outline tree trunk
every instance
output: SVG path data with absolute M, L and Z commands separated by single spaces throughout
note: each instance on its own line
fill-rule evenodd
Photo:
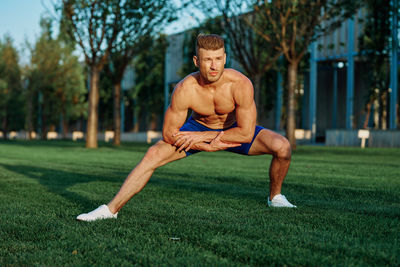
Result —
M 372 100 L 371 101 L 367 103 L 366 108 L 367 110 L 363 126 L 364 129 L 367 129 L 368 127 L 369 119 L 371 114 Z
M 254 77 L 254 98 L 257 110 L 258 115 L 257 116 L 257 125 L 262 115 L 262 111 L 263 109 L 261 103 L 260 97 L 261 85 L 261 74 L 256 74 Z
M 374 100 L 374 129 L 379 129 L 379 113 L 380 107 L 379 100 L 379 96 L 377 96 Z
M 139 123 L 138 108 L 136 98 L 134 98 L 133 101 L 133 132 L 139 132 Z
M 383 91 L 381 97 L 382 105 L 381 122 L 381 128 L 382 130 L 386 130 L 387 128 L 387 92 L 385 91 Z
M 41 130 L 41 139 L 43 140 L 47 140 L 47 130 L 46 125 L 47 121 L 47 117 L 44 113 L 46 112 L 42 112 L 42 116 L 41 121 L 42 121 Z
M 62 113 L 62 138 L 65 139 L 67 138 L 67 134 L 69 130 L 68 120 L 66 118 L 66 114 L 64 110 Z
M 30 92 L 28 92 L 27 105 L 27 124 L 28 140 L 32 140 L 33 124 L 33 120 L 32 116 L 33 112 L 33 104 L 32 93 Z
M 296 119 L 295 113 L 296 103 L 295 90 L 297 85 L 297 81 L 298 63 L 294 61 L 289 63 L 288 70 L 288 93 L 287 112 L 287 116 L 286 135 L 291 145 L 293 150 L 296 149 L 296 145 L 295 132 L 296 124 L 295 117 Z
M 2 124 L 3 132 L 3 139 L 6 140 L 7 140 L 8 127 L 7 114 L 7 107 L 4 107 L 4 116 Z
M 121 83 L 120 81 L 114 84 L 114 113 L 113 111 L 114 119 L 114 135 L 113 144 L 117 146 L 121 145 L 121 114 L 120 110 L 121 106 Z
M 89 112 L 87 124 L 86 141 L 86 148 L 97 148 L 98 146 L 97 134 L 98 130 L 98 115 L 99 93 L 99 80 L 100 72 L 99 67 L 95 65 L 91 67 L 90 87 L 89 98 Z

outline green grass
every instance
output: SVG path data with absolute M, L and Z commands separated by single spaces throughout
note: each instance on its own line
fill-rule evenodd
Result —
M 292 165 L 282 191 L 298 208 L 294 209 L 269 209 L 266 204 L 268 189 L 267 172 L 271 156 L 246 157 L 226 152 L 201 153 L 165 166 L 157 170 L 146 187 L 122 209 L 117 220 L 108 220 L 91 223 L 78 222 L 74 219 L 80 213 L 89 211 L 110 200 L 116 192 L 126 176 L 144 154 L 148 146 L 144 144 L 127 144 L 117 148 L 104 144 L 97 150 L 84 149 L 84 143 L 62 142 L 0 142 L 0 266 L 14 265 L 125 266 L 134 264 L 141 265 L 239 266 L 244 265 L 384 265 L 399 266 L 400 259 L 400 149 L 300 147 L 293 156 Z M 178 237 L 179 241 L 172 241 L 170 237 Z

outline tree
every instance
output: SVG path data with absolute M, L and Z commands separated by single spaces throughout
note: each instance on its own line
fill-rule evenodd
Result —
M 160 35 L 156 38 L 149 36 L 143 40 L 141 45 L 148 48 L 146 49 L 142 49 L 133 62 L 135 69 L 135 85 L 133 89 L 133 93 L 139 106 L 139 111 L 143 116 L 150 117 L 151 124 L 150 129 L 155 130 L 157 119 L 161 117 L 163 113 L 163 108 L 164 94 L 163 90 L 164 82 L 165 56 L 167 45 L 166 35 Z
M 81 48 L 84 54 L 85 60 L 90 69 L 90 81 L 89 104 L 86 139 L 86 148 L 97 148 L 98 113 L 99 93 L 99 78 L 100 72 L 108 59 L 110 51 L 115 43 L 117 36 L 120 31 L 121 4 L 121 0 L 62 0 L 62 22 L 73 40 L 75 40 Z
M 127 1 L 121 6 L 120 10 L 119 29 L 117 40 L 111 49 L 110 58 L 110 65 L 109 74 L 113 82 L 114 94 L 114 106 L 113 110 L 114 118 L 114 145 L 120 145 L 121 114 L 120 113 L 121 91 L 121 83 L 126 68 L 135 56 L 141 53 L 147 53 L 148 47 L 141 46 L 141 42 L 148 42 L 148 39 L 156 35 L 165 24 L 171 22 L 174 18 L 174 7 L 166 0 L 143 0 L 139 1 Z M 148 74 L 143 74 L 147 76 Z
M 7 134 L 10 129 L 15 130 L 22 129 L 24 125 L 22 89 L 21 77 L 21 73 L 18 61 L 19 60 L 17 51 L 13 45 L 12 40 L 9 36 L 5 36 L 4 41 L 0 41 L 0 110 L 1 128 L 3 132 L 4 139 L 7 139 Z
M 294 150 L 296 146 L 295 133 L 295 112 L 296 108 L 295 93 L 297 82 L 299 63 L 306 53 L 311 42 L 320 36 L 338 27 L 343 20 L 352 16 L 359 5 L 359 1 L 333 0 L 318 0 L 314 1 L 302 0 L 278 0 L 262 1 L 258 0 L 254 2 L 254 11 L 262 17 L 260 19 L 272 27 L 272 31 L 267 31 L 262 27 L 255 23 L 249 23 L 252 29 L 265 40 L 278 45 L 276 49 L 283 53 L 288 62 L 287 83 L 287 112 L 286 135 Z
M 363 74 L 369 88 L 369 93 L 366 105 L 367 109 L 367 116 L 364 124 L 364 128 L 368 127 L 368 123 L 372 107 L 374 107 L 374 113 L 378 116 L 374 116 L 374 128 L 377 129 L 379 128 L 386 129 L 386 112 L 385 108 L 388 96 L 389 80 L 389 56 L 390 54 L 389 47 L 391 33 L 390 22 L 389 18 L 391 14 L 390 0 L 365 0 L 367 13 L 364 21 L 365 25 L 363 33 L 359 38 L 359 46 L 362 57 L 366 63 L 366 70 Z
M 45 139 L 48 126 L 53 126 L 53 128 L 61 121 L 64 139 L 68 128 L 68 124 L 69 120 L 79 117 L 85 113 L 86 105 L 85 97 L 86 91 L 84 84 L 84 80 L 83 71 L 77 56 L 73 55 L 73 48 L 70 43 L 66 42 L 61 32 L 57 39 L 52 37 L 52 21 L 48 19 L 42 18 L 41 23 L 42 32 L 33 49 L 31 49 L 31 67 L 28 80 L 29 80 L 27 99 L 28 101 L 28 111 L 33 114 L 33 101 L 37 98 L 37 105 L 41 114 L 38 114 L 41 126 L 42 139 Z M 27 124 L 32 125 L 32 123 Z

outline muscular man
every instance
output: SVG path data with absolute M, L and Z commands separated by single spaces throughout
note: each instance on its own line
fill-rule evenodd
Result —
M 136 194 L 142 190 L 149 180 L 155 169 L 168 163 L 201 151 L 214 151 L 225 150 L 246 155 L 253 155 L 272 154 L 273 158 L 269 169 L 270 185 L 270 194 L 267 202 L 270 207 L 295 207 L 281 193 L 282 184 L 288 170 L 291 159 L 291 150 L 290 145 L 286 138 L 265 128 L 256 125 L 256 108 L 253 96 L 253 87 L 251 81 L 238 71 L 231 69 L 224 69 L 226 57 L 223 39 L 217 35 L 201 35 L 197 37 L 196 54 L 193 58 L 194 64 L 199 68 L 198 72 L 190 74 L 177 84 L 172 95 L 171 103 L 165 114 L 163 129 L 163 139 L 148 149 L 144 157 L 128 176 L 117 194 L 107 205 L 103 205 L 91 212 L 79 215 L 77 220 L 88 221 L 110 218 L 117 218 L 118 211 Z M 185 122 L 189 108 L 192 110 L 192 116 Z

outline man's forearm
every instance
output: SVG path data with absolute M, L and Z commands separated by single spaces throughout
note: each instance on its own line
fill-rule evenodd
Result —
M 221 137 L 221 141 L 228 143 L 250 143 L 254 134 L 254 131 L 249 131 L 244 129 L 240 127 L 234 127 L 228 130 L 224 130 L 224 134 L 222 138 Z M 197 132 L 200 134 L 204 134 L 203 141 L 204 142 L 210 142 L 216 138 L 216 137 L 219 133 L 219 131 L 208 131 L 206 132 Z
M 242 127 L 235 127 L 230 129 L 225 132 L 221 131 L 178 131 L 172 135 L 172 136 L 167 142 L 177 147 L 178 151 L 194 149 L 195 145 L 198 144 L 198 150 L 206 151 L 210 151 L 208 146 L 206 144 L 210 143 L 212 151 L 216 151 L 225 149 L 233 146 L 237 146 L 243 143 L 250 143 L 252 139 L 253 135 L 253 131 L 246 130 Z M 216 139 L 218 139 L 218 144 L 217 149 L 212 148 L 216 143 Z
M 221 137 L 221 141 L 229 143 L 250 143 L 254 134 L 254 130 L 252 131 L 246 130 L 240 127 L 235 127 L 228 130 L 224 131 L 224 134 L 222 138 Z
M 218 145 L 213 144 L 213 142 L 209 143 L 204 142 L 198 143 L 197 143 L 191 147 L 191 149 L 209 152 L 213 152 L 218 151 L 225 150 L 228 148 L 240 146 L 242 144 L 236 143 L 237 144 L 230 143 L 230 144 L 219 141 Z
M 207 151 L 211 152 L 216 151 L 225 150 L 229 148 L 237 147 L 243 145 L 240 143 L 230 143 L 224 142 L 220 139 L 225 135 L 224 131 L 219 131 L 218 134 L 210 143 L 206 142 L 198 142 L 189 146 L 185 148 L 185 151 L 189 151 L 191 148 L 203 151 Z M 178 148 L 182 150 L 182 147 Z
M 195 133 L 199 134 L 203 134 L 204 138 L 205 141 L 203 141 L 196 143 L 192 144 L 191 149 L 203 151 L 211 151 L 211 148 L 210 143 L 218 134 L 219 133 L 215 131 L 213 132 L 189 132 L 193 134 Z M 165 132 L 163 136 L 163 139 L 165 142 L 175 146 L 178 148 L 181 147 L 175 143 L 180 138 L 174 134 Z M 180 132 L 186 132 L 184 131 L 177 131 Z
M 202 142 L 198 143 L 197 143 L 192 146 L 191 149 L 195 150 L 206 151 L 211 151 L 211 148 L 210 143 Z
M 240 127 L 235 127 L 228 130 L 224 131 L 224 135 L 221 140 L 222 141 L 228 143 L 247 143 L 251 142 L 252 136 L 253 138 L 254 131 L 252 131 L 246 130 Z M 188 136 L 189 135 L 196 135 L 200 136 L 198 140 L 198 143 L 204 142 L 208 143 L 215 139 L 221 131 L 203 131 L 205 132 L 197 131 L 180 131 L 174 135 L 172 139 L 175 141 L 171 143 L 175 143 L 178 140 L 180 136 L 183 136 L 181 134 Z

